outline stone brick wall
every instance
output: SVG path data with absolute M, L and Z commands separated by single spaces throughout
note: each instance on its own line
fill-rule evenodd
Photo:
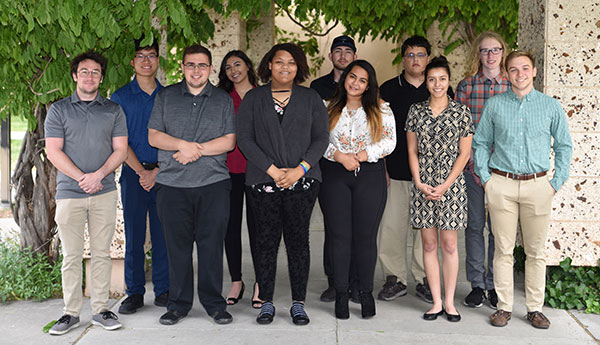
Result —
M 567 257 L 571 257 L 574 265 L 597 265 L 600 258 L 600 131 L 600 3 L 595 0 L 521 0 L 519 18 L 519 48 L 532 51 L 535 55 L 538 72 L 535 82 L 535 87 L 560 101 L 567 115 L 574 147 L 571 165 L 571 176 L 554 198 L 551 224 L 546 244 L 548 265 L 555 265 Z

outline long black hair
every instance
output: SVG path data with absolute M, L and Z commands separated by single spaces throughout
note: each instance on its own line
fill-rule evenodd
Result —
M 341 115 L 341 113 L 347 102 L 347 92 L 345 88 L 345 81 L 348 75 L 354 66 L 358 66 L 367 72 L 368 76 L 368 82 L 367 87 L 362 95 L 361 100 L 362 106 L 366 114 L 370 134 L 373 142 L 377 142 L 382 138 L 383 122 L 380 106 L 380 101 L 378 84 L 375 70 L 371 64 L 365 60 L 355 60 L 345 68 L 340 78 L 335 96 L 328 105 L 329 120 L 330 126 L 330 131 L 334 129 Z
M 226 72 L 226 63 L 229 58 L 234 56 L 239 58 L 244 61 L 248 69 L 248 79 L 250 83 L 253 87 L 257 87 L 257 78 L 252 62 L 244 52 L 240 50 L 232 50 L 227 53 L 223 59 L 220 66 L 219 75 L 219 81 L 217 87 L 222 89 L 229 93 L 234 90 L 234 85 L 232 81 L 227 77 Z

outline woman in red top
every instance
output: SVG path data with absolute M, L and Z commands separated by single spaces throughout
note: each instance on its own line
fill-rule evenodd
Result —
M 230 174 L 232 187 L 230 201 L 230 217 L 225 242 L 225 252 L 232 281 L 232 285 L 226 299 L 228 304 L 232 305 L 237 303 L 242 298 L 245 286 L 242 280 L 241 269 L 241 258 L 242 254 L 241 237 L 242 214 L 245 185 L 246 159 L 237 147 L 227 155 L 227 164 Z M 244 52 L 236 49 L 226 54 L 220 67 L 218 87 L 229 93 L 233 100 L 236 114 L 244 96 L 251 89 L 257 86 L 257 80 L 252 63 Z M 246 204 L 246 222 L 248 229 L 251 251 L 254 265 L 256 265 L 255 254 L 255 230 L 253 216 L 248 204 Z M 253 308 L 261 308 L 261 301 L 258 297 L 258 285 L 255 281 L 252 302 Z

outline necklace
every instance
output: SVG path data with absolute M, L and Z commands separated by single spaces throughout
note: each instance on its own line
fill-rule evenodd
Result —
M 286 103 L 289 101 L 290 97 L 289 96 L 282 100 L 278 100 L 277 98 L 273 97 L 272 98 L 274 102 L 282 107 L 283 107 L 288 104 Z
M 272 90 L 272 93 L 280 93 L 291 92 L 291 90 Z

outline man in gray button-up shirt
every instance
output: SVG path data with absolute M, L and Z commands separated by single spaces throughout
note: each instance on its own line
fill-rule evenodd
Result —
M 61 335 L 78 326 L 82 302 L 82 258 L 84 242 L 84 228 L 87 221 L 90 238 L 91 260 L 90 273 L 92 292 L 91 304 L 94 315 L 91 322 L 110 330 L 121 328 L 116 315 L 108 310 L 108 303 L 111 269 L 110 246 L 115 228 L 117 194 L 113 171 L 127 158 L 127 130 L 125 116 L 119 105 L 101 96 L 98 89 L 106 70 L 107 60 L 98 53 L 88 52 L 75 57 L 71 63 L 72 78 L 76 83 L 76 91 L 70 96 L 55 103 L 50 107 L 45 121 L 46 149 L 48 158 L 58 170 L 55 220 L 58 226 L 63 251 L 62 278 L 63 293 L 65 305 L 64 314 L 50 330 L 50 334 Z
M 226 303 L 221 294 L 222 278 L 223 243 L 229 218 L 229 194 L 231 189 L 226 161 L 226 153 L 235 147 L 235 124 L 233 103 L 228 94 L 209 83 L 208 78 L 212 70 L 211 52 L 202 46 L 192 45 L 184 50 L 182 68 L 185 80 L 164 89 L 157 95 L 149 124 L 149 143 L 159 149 L 158 158 L 160 169 L 156 179 L 158 215 L 164 230 L 170 269 L 170 293 L 166 312 L 159 320 L 161 324 L 172 325 L 187 315 L 193 304 L 193 272 L 191 256 L 194 241 L 197 245 L 198 263 L 198 296 L 207 313 L 219 324 L 230 323 L 233 317 L 226 311 Z

